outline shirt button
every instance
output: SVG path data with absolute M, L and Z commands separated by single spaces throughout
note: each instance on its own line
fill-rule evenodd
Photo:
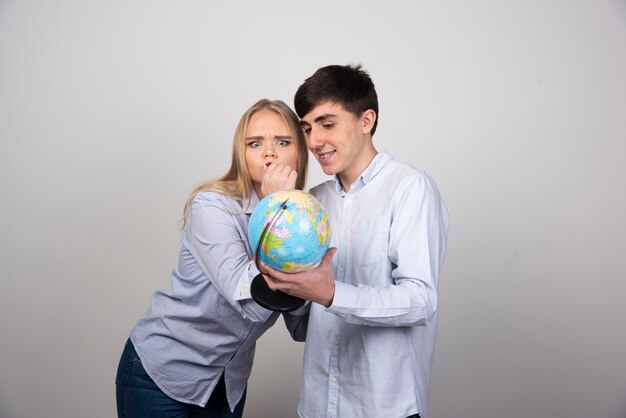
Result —
M 330 378 L 331 383 L 332 382 L 336 382 L 336 376 L 335 378 L 334 376 Z
M 234 270 L 233 269 L 233 266 L 229 265 L 228 267 L 227 265 L 227 270 L 230 271 Z

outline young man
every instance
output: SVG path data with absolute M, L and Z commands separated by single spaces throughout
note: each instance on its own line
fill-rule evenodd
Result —
M 303 377 L 298 413 L 301 417 L 376 418 L 426 417 L 428 394 L 437 324 L 437 294 L 438 278 L 446 247 L 448 215 L 435 183 L 427 175 L 375 148 L 371 139 L 377 127 L 378 103 L 375 88 L 368 74 L 358 66 L 327 66 L 319 69 L 300 86 L 295 97 L 295 107 L 306 135 L 307 144 L 325 173 L 336 177 L 310 190 L 327 209 L 331 225 L 333 245 L 317 268 L 299 274 L 286 274 L 267 268 L 269 287 L 312 301 L 306 341 Z

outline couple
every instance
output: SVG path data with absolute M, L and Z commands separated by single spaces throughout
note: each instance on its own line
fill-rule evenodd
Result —
M 302 384 L 298 413 L 302 417 L 360 417 L 382 418 L 425 417 L 437 322 L 437 284 L 446 246 L 448 215 L 435 184 L 427 175 L 375 149 L 372 140 L 378 121 L 378 97 L 369 75 L 358 66 L 330 66 L 320 68 L 300 86 L 293 101 L 299 118 L 281 101 L 261 100 L 244 113 L 235 131 L 231 169 L 220 179 L 203 184 L 192 192 L 185 207 L 182 243 L 178 264 L 171 273 L 172 288 L 154 294 L 149 310 L 134 327 L 120 359 L 116 382 L 119 417 L 242 417 L 247 381 L 251 371 L 256 340 L 282 315 L 262 308 L 250 298 L 249 282 L 258 274 L 247 238 L 248 217 L 260 199 L 275 191 L 305 187 L 308 147 L 326 174 L 335 178 L 311 189 L 327 210 L 333 233 L 331 247 L 318 267 L 302 273 L 286 274 L 268 268 L 264 277 L 270 287 L 313 302 L 282 316 L 294 340 L 306 341 Z

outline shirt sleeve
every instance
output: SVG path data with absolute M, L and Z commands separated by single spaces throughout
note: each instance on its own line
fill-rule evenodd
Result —
M 243 317 L 255 322 L 267 321 L 273 312 L 260 306 L 250 298 L 249 290 L 252 262 L 247 250 L 245 238 L 241 234 L 233 212 L 217 199 L 194 201 L 190 212 L 189 235 L 190 251 L 200 266 L 202 270 L 219 292 Z
M 286 326 L 292 338 L 296 341 L 302 342 L 306 340 L 306 336 L 308 327 L 308 322 L 311 302 L 307 301 L 303 306 L 291 312 L 283 312 L 283 318 Z
M 335 294 L 332 305 L 326 309 L 350 323 L 365 325 L 390 327 L 427 325 L 433 317 L 437 308 L 438 296 L 437 292 L 439 272 L 442 264 L 446 246 L 448 222 L 448 214 L 435 185 L 430 178 L 424 176 L 408 185 L 401 194 L 394 199 L 395 206 L 389 232 L 388 262 L 392 264 L 391 275 L 386 286 L 373 286 L 365 284 L 354 285 L 335 281 Z

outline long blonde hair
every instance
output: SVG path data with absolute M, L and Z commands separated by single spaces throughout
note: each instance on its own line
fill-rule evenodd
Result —
M 185 204 L 182 228 L 184 228 L 188 220 L 190 208 L 193 200 L 198 193 L 208 191 L 214 191 L 234 198 L 243 202 L 242 207 L 248 207 L 253 189 L 251 176 L 247 167 L 245 154 L 246 148 L 245 138 L 250 119 L 258 111 L 267 109 L 275 112 L 284 120 L 290 132 L 297 150 L 298 161 L 296 170 L 298 174 L 296 185 L 296 189 L 303 189 L 306 183 L 308 160 L 308 153 L 304 135 L 297 116 L 290 107 L 280 100 L 261 99 L 253 105 L 242 115 L 236 128 L 233 140 L 231 166 L 225 175 L 217 179 L 204 182 L 192 191 Z

